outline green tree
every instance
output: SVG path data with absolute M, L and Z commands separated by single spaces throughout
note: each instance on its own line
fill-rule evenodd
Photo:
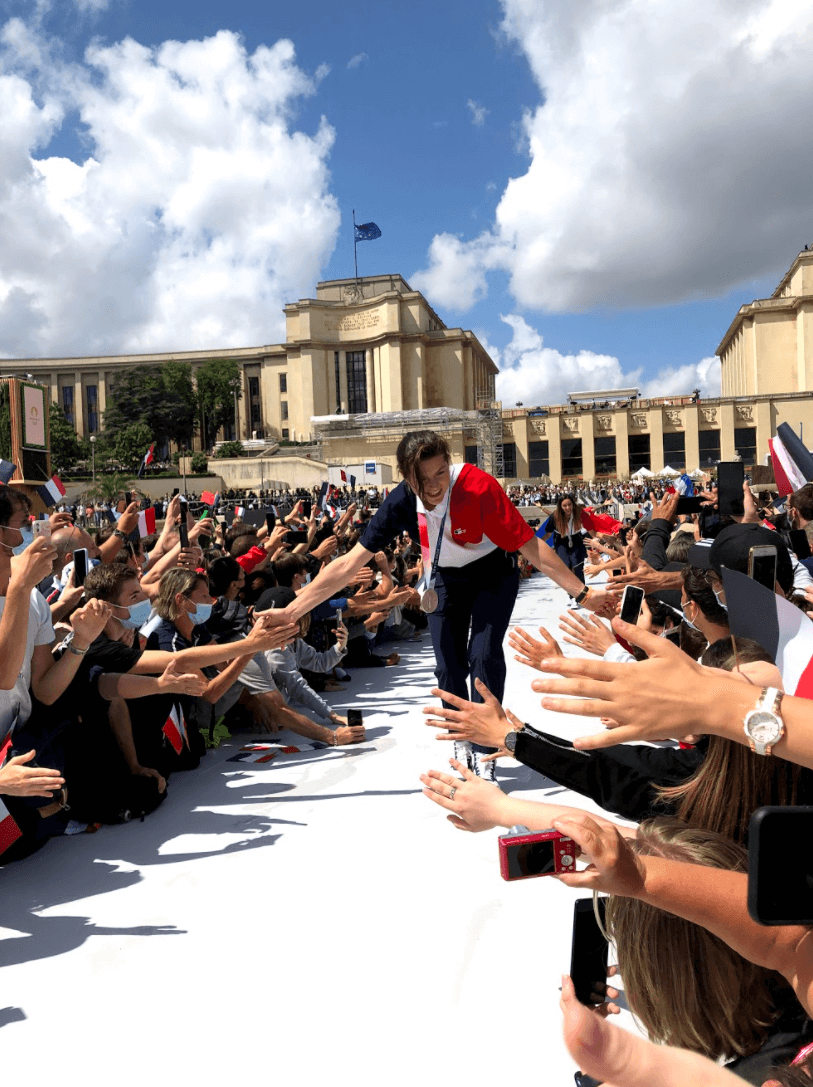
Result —
M 191 471 L 194 473 L 202 473 L 207 471 L 208 467 L 208 458 L 205 453 L 199 451 L 192 454 L 191 461 Z
M 53 472 L 64 471 L 72 466 L 79 460 L 86 459 L 89 454 L 85 447 L 87 445 L 79 439 L 73 427 L 65 415 L 63 408 L 58 402 L 51 403 L 49 422 L 51 462 Z
M 150 441 L 190 443 L 195 427 L 196 397 L 190 363 L 170 361 L 159 366 L 141 366 L 119 371 L 108 393 L 104 422 L 105 435 L 114 434 L 128 425 L 140 423 L 150 428 Z
M 127 491 L 135 490 L 136 484 L 126 473 L 98 474 L 96 482 L 87 492 L 90 497 L 112 503 Z
M 242 384 L 240 367 L 235 361 L 223 359 L 211 359 L 202 364 L 196 373 L 197 398 L 201 422 L 203 444 L 205 449 L 213 444 L 220 429 L 234 420 L 234 391 L 236 386 L 238 399 L 242 396 L 241 388 Z
M 217 458 L 232 458 L 244 455 L 244 450 L 242 444 L 238 441 L 229 441 L 223 443 L 216 448 L 214 455 Z
M 151 429 L 146 423 L 138 422 L 128 425 L 115 432 L 111 437 L 110 447 L 114 457 L 120 464 L 129 468 L 138 468 L 146 452 L 153 440 Z

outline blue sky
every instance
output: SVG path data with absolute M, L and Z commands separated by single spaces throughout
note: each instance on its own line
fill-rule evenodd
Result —
M 783 23 L 768 0 L 745 0 L 736 13 L 725 3 L 685 1 L 677 33 L 668 4 L 471 0 L 466 4 L 279 3 L 85 0 L 33 4 L 1 0 L 5 45 L 0 73 L 23 81 L 41 115 L 35 124 L 11 83 L 0 94 L 3 116 L 21 115 L 20 147 L 46 165 L 46 211 L 69 235 L 54 256 L 88 272 L 68 279 L 44 267 L 22 274 L 28 260 L 25 222 L 43 187 L 35 171 L 26 208 L 0 207 L 19 234 L 17 264 L 0 256 L 0 353 L 9 355 L 128 350 L 272 341 L 279 337 L 281 302 L 312 292 L 316 279 L 352 275 L 352 208 L 359 220 L 379 223 L 382 239 L 359 245 L 359 273 L 399 272 L 424 292 L 448 324 L 474 328 L 516 380 L 503 382 L 503 397 L 560 398 L 566 388 L 622 382 L 715 386 L 710 357 L 741 303 L 768 294 L 812 233 L 809 212 L 810 141 L 797 129 L 791 153 L 775 134 L 775 112 L 803 85 L 812 6 L 801 2 Z M 211 104 L 221 90 L 205 87 L 195 110 L 213 109 L 212 133 L 224 123 L 220 160 L 236 164 L 213 179 L 194 223 L 177 210 L 202 175 L 183 172 L 208 140 L 176 122 L 180 111 L 167 99 L 167 117 L 127 134 L 127 113 L 137 118 L 167 42 L 210 42 L 226 30 L 238 35 L 245 57 L 229 60 L 224 85 L 240 81 L 259 49 L 288 38 L 296 51 L 288 63 L 308 89 L 280 82 L 270 105 L 252 105 L 252 87 L 224 119 Z M 272 149 L 251 160 L 252 137 L 234 143 L 244 115 L 264 142 L 273 115 L 287 143 L 284 160 Z M 200 283 L 239 265 L 222 319 L 214 301 L 200 303 Z M 266 200 L 255 242 L 238 209 L 263 204 L 262 171 L 271 174 L 280 216 Z M 198 73 L 212 71 L 212 47 L 206 44 L 184 70 L 177 94 L 188 99 Z M 134 160 L 152 194 L 120 201 L 119 179 Z M 77 334 L 67 296 L 105 294 Z M 744 150 L 737 128 L 744 116 L 752 122 L 755 102 L 763 115 Z M 120 44 L 128 37 L 151 52 L 123 65 Z M 102 164 L 92 194 L 80 170 L 91 155 Z M 157 169 L 154 139 L 176 152 L 171 168 Z M 87 54 L 88 47 L 113 57 L 103 70 Z M 123 258 L 116 232 L 134 248 Z M 94 245 L 86 220 L 100 233 Z

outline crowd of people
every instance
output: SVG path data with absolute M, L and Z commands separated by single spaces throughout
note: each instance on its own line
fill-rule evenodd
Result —
M 195 769 L 206 750 L 236 729 L 271 732 L 286 728 L 313 744 L 339 746 L 364 741 L 364 728 L 335 713 L 322 696 L 325 691 L 344 691 L 355 669 L 398 665 L 397 643 L 420 638 L 427 624 L 414 587 L 422 572 L 420 549 L 402 534 L 378 551 L 322 604 L 292 621 L 286 610 L 309 580 L 356 543 L 371 515 L 351 502 L 340 514 L 303 498 L 251 525 L 238 516 L 228 524 L 211 516 L 195 517 L 177 495 L 170 499 L 160 533 L 139 535 L 140 501 L 134 500 L 101 528 L 83 527 L 66 510 L 32 521 L 30 498 L 12 485 L 0 489 L 0 794 L 5 834 L 0 834 L 0 864 L 27 855 L 55 835 L 78 832 L 148 814 L 164 801 L 171 774 Z
M 436 689 L 442 705 L 425 710 L 440 741 L 471 742 L 494 750 L 493 760 L 509 756 L 604 809 L 601 818 L 575 807 L 528 801 L 502 792 L 453 759 L 451 772 L 432 770 L 422 777 L 426 797 L 444 809 L 456 829 L 472 832 L 521 826 L 536 832 L 552 828 L 576 843 L 588 868 L 554 877 L 573 887 L 606 894 L 605 926 L 618 958 L 588 1004 L 578 1002 L 569 977 L 562 981 L 566 1044 L 582 1069 L 577 1082 L 632 1087 L 654 1083 L 669 1087 L 746 1083 L 775 1087 L 800 1087 L 813 1075 L 813 1005 L 811 929 L 803 924 L 764 927 L 748 911 L 749 838 L 753 814 L 763 806 L 813 805 L 813 706 L 797 690 L 786 652 L 782 674 L 770 649 L 771 597 L 781 599 L 785 624 L 805 631 L 801 613 L 813 611 L 813 559 L 786 546 L 792 529 L 813 529 L 813 485 L 808 482 L 778 507 L 743 487 L 743 516 L 720 516 L 715 489 L 703 493 L 704 517 L 678 517 L 678 494 L 654 495 L 651 516 L 612 534 L 595 534 L 587 540 L 588 578 L 618 589 L 635 584 L 647 592 L 635 624 L 567 609 L 556 632 L 513 629 L 508 639 L 520 662 L 539 674 L 531 685 L 546 710 L 601 719 L 602 729 L 573 743 L 518 718 L 482 685 L 479 703 Z M 753 548 L 776 549 L 776 575 L 757 609 L 765 633 L 761 641 L 738 634 L 743 599 L 752 604 Z M 619 1011 L 616 977 L 622 977 L 625 999 L 650 1042 L 611 1027 L 608 1017 Z M 804 839 L 798 841 L 798 865 L 809 871 Z M 578 647 L 581 655 L 564 657 L 561 642 Z
M 762 807 L 813 804 L 813 710 L 769 638 L 744 637 L 734 626 L 739 585 L 729 574 L 753 575 L 754 548 L 776 554 L 775 577 L 762 591 L 798 616 L 801 633 L 813 606 L 813 556 L 787 546 L 793 528 L 813 537 L 813 483 L 801 487 L 780 504 L 743 486 L 742 516 L 724 516 L 714 486 L 700 493 L 701 513 L 679 516 L 677 492 L 650 488 L 635 517 L 607 532 L 582 528 L 584 507 L 602 508 L 605 498 L 544 489 L 555 514 L 536 532 L 519 514 L 517 496 L 471 465 L 452 465 L 447 443 L 429 431 L 403 440 L 397 454 L 403 482 L 375 509 L 346 490 L 221 495 L 215 505 L 202 496 L 167 496 L 158 533 L 139 535 L 142 501 L 116 502 L 100 527 L 63 508 L 32 525 L 30 500 L 11 484 L 0 493 L 0 864 L 24 857 L 51 838 L 147 815 L 166 799 L 172 774 L 195 770 L 206 750 L 234 730 L 291 731 L 314 745 L 352 745 L 365 739 L 364 727 L 336 714 L 321 695 L 345 688 L 355 668 L 398 666 L 397 642 L 432 635 L 438 682 L 426 723 L 455 745 L 452 772 L 432 770 L 422 777 L 425 797 L 446 810 L 455 829 L 471 832 L 517 827 L 555 831 L 576 843 L 589 867 L 554 877 L 606 898 L 606 928 L 618 958 L 588 1004 L 577 1001 L 569 978 L 561 987 L 566 1041 L 585 1083 L 691 1085 L 745 1082 L 770 1087 L 799 1087 L 813 1075 L 811 932 L 804 924 L 761 927 L 747 913 L 750 818 Z M 538 673 L 531 684 L 546 710 L 600 718 L 603 730 L 573 743 L 514 716 L 506 696 L 503 643 L 520 577 L 546 572 L 573 597 L 556 632 L 513 629 L 506 640 L 520 663 Z M 591 801 L 607 814 L 525 800 L 501 791 L 493 769 L 507 756 Z M 619 975 L 629 1005 L 651 1042 L 615 1030 L 607 1018 L 619 1010 Z M 637 622 L 622 622 L 617 613 L 627 585 L 644 590 Z M 560 641 L 578 648 L 580 655 L 564 657 Z M 77 580 L 85 551 L 91 568 Z

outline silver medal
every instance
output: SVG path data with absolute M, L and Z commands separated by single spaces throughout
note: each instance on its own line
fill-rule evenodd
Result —
M 428 588 L 421 593 L 420 598 L 420 607 L 423 612 L 429 614 L 434 613 L 438 606 L 438 596 L 436 591 L 432 588 Z

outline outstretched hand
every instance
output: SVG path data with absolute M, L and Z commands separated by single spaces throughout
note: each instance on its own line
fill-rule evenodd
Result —
M 509 633 L 508 640 L 509 646 L 516 651 L 515 660 L 532 668 L 539 670 L 542 661 L 551 657 L 562 657 L 563 653 L 558 643 L 543 626 L 538 629 L 543 640 L 537 641 L 521 627 L 516 627 Z
M 456 829 L 472 832 L 479 832 L 503 825 L 502 807 L 506 800 L 505 794 L 491 782 L 481 779 L 456 759 L 450 759 L 450 766 L 463 776 L 459 777 L 433 770 L 419 777 L 424 785 L 423 794 L 435 803 L 449 811 L 448 819 Z
M 500 703 L 479 678 L 474 685 L 484 701 L 480 703 L 475 703 L 434 687 L 431 694 L 450 704 L 452 708 L 440 707 L 425 707 L 423 712 L 431 718 L 427 723 L 430 727 L 447 722 L 449 731 L 439 733 L 435 738 L 439 740 L 468 741 L 487 747 L 501 748 L 506 735 L 511 729 L 507 716 Z

